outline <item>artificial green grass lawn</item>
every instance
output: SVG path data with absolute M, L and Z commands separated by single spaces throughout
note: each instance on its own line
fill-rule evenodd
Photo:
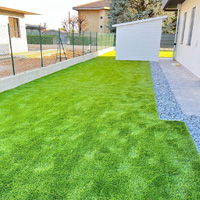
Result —
M 0 135 L 1 141 L 0 168 L 0 199 L 109 199 L 150 199 L 154 200 L 161 199 L 200 199 L 200 159 L 193 141 L 184 123 L 159 120 L 156 108 L 156 104 L 149 63 L 147 62 L 115 61 L 114 51 L 105 55 L 77 65 L 40 79 L 21 86 L 15 89 L 0 94 Z

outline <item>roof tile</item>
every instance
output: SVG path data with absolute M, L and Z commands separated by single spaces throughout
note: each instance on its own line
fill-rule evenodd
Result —
M 95 9 L 95 8 L 99 9 L 103 8 L 102 9 L 106 7 L 110 7 L 110 0 L 101 0 L 97 1 L 81 5 L 73 7 L 74 10 L 83 9 Z

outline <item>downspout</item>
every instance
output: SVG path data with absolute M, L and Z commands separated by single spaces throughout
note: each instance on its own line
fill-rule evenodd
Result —
M 175 60 L 177 51 L 177 46 L 178 34 L 179 30 L 180 18 L 180 14 L 181 4 L 178 4 L 177 7 L 178 11 L 177 15 L 177 19 L 176 30 L 174 42 L 173 55 L 173 60 Z

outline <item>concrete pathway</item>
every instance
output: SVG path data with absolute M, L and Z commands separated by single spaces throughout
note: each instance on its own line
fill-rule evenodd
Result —
M 176 66 L 172 64 L 177 63 L 171 59 L 160 59 L 159 63 L 169 83 L 170 87 L 174 94 L 178 102 L 179 103 L 184 114 L 189 115 L 193 115 L 200 116 L 200 79 L 194 75 L 188 70 L 184 67 L 180 65 L 181 66 Z

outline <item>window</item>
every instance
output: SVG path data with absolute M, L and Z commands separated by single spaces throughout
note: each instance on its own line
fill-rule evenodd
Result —
M 103 27 L 101 24 L 100 28 L 102 29 Z
M 103 16 L 100 16 L 100 19 L 103 19 Z
M 196 8 L 195 6 L 192 10 L 191 19 L 189 32 L 188 43 L 186 44 L 191 45 L 193 31 L 194 23 Z
M 185 12 L 184 17 L 183 26 L 181 39 L 181 43 L 183 43 L 185 31 L 185 28 L 187 16 L 187 12 Z
M 10 32 L 12 39 L 13 37 L 20 38 L 21 37 L 20 32 L 19 20 L 20 19 L 16 18 L 9 17 Z

